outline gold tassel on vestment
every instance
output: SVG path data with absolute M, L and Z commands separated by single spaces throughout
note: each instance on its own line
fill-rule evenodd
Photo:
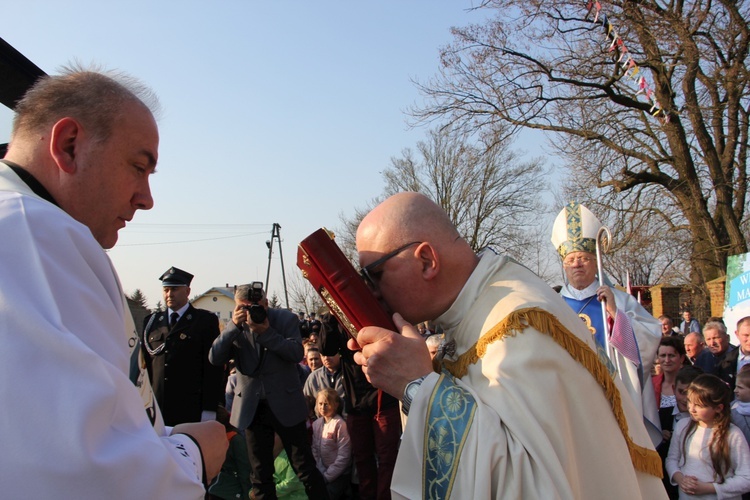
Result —
M 629 435 L 628 426 L 622 407 L 620 394 L 608 370 L 595 351 L 561 324 L 551 313 L 535 307 L 514 311 L 481 337 L 469 350 L 459 356 L 456 361 L 443 360 L 444 366 L 454 377 L 461 378 L 466 374 L 470 365 L 474 364 L 485 355 L 488 345 L 522 333 L 525 328 L 530 327 L 549 336 L 564 349 L 593 376 L 604 391 L 622 434 L 627 444 L 632 462 L 636 470 L 661 478 L 662 474 L 662 462 L 657 452 L 640 446 L 633 442 Z

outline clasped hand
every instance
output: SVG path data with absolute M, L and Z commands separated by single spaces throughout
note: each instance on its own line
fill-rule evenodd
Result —
M 406 385 L 411 381 L 432 373 L 432 362 L 425 342 L 415 327 L 404 320 L 397 312 L 393 317 L 394 323 L 401 333 L 394 332 L 380 327 L 366 327 L 359 331 L 356 341 L 352 338 L 348 342 L 348 347 L 355 352 L 354 359 L 362 368 L 365 375 L 372 385 L 384 391 L 400 400 L 403 396 Z
M 716 492 L 713 483 L 699 481 L 695 476 L 685 475 L 676 472 L 674 479 L 680 488 L 687 494 L 692 495 L 714 494 Z
M 608 314 L 614 319 L 616 317 L 617 309 L 615 300 L 614 293 L 611 288 L 605 285 L 603 285 L 598 288 L 596 292 L 597 298 L 600 302 L 606 301 L 606 306 Z

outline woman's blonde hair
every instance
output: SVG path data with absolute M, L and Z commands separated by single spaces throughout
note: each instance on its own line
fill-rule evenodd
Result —
M 323 394 L 330 406 L 336 406 L 336 413 L 341 413 L 342 407 L 342 401 L 338 393 L 335 389 L 331 388 L 323 388 L 317 393 L 316 400 Z

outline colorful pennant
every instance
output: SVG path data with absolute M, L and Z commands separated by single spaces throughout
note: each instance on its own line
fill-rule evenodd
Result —
M 602 11 L 601 3 L 597 0 L 587 0 L 586 5 L 587 13 L 585 18 L 588 19 L 592 12 L 595 12 L 593 23 L 601 22 L 606 34 L 606 40 L 610 42 L 608 51 L 619 54 L 616 63 L 620 65 L 624 72 L 624 75 L 628 77 L 637 85 L 638 89 L 636 95 L 644 95 L 648 101 L 652 106 L 648 113 L 660 120 L 662 124 L 668 123 L 670 119 L 669 115 L 659 104 L 654 92 L 643 75 L 639 76 L 640 70 L 634 59 L 630 54 L 624 42 L 611 22 L 605 12 Z

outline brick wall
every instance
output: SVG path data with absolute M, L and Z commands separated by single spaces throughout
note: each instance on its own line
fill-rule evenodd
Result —
M 710 300 L 711 316 L 723 317 L 725 294 L 726 276 L 724 276 L 706 283 L 710 296 Z
M 656 285 L 650 288 L 652 303 L 652 315 L 657 318 L 663 315 L 672 318 L 676 325 L 679 325 L 680 315 L 681 310 L 680 305 L 680 299 L 681 287 L 665 285 Z

